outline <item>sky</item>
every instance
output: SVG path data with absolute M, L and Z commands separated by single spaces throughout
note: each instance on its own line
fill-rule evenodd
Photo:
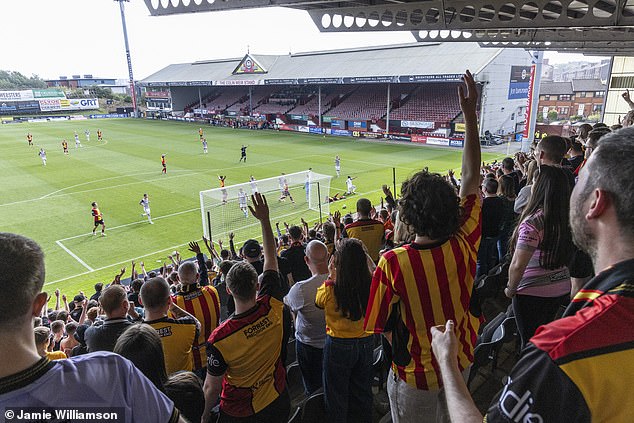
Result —
M 415 42 L 410 32 L 340 33 L 320 33 L 306 11 L 282 8 L 270 8 L 151 17 L 143 0 L 132 0 L 125 4 L 127 27 L 135 79 L 142 79 L 170 64 L 220 58 L 243 57 L 248 48 L 253 54 L 277 54 Z M 117 2 L 110 0 L 0 0 L 3 39 L 0 57 L 0 69 L 20 72 L 28 76 L 35 74 L 45 79 L 52 79 L 64 76 L 91 74 L 96 77 L 128 78 L 119 6 Z M 567 55 L 547 53 L 551 64 L 579 60 L 597 61 L 581 55 Z

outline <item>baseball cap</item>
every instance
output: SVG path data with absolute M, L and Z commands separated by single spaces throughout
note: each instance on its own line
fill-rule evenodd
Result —
M 243 248 L 243 254 L 247 257 L 251 258 L 255 258 L 259 257 L 261 253 L 261 249 L 260 245 L 258 241 L 253 239 L 249 239 L 244 243 Z
M 86 298 L 83 295 L 79 294 L 75 296 L 73 300 L 75 302 L 81 302 Z

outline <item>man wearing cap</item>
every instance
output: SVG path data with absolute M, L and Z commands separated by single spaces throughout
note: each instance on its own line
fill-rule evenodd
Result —
M 262 274 L 263 270 L 263 263 L 261 259 L 262 254 L 262 250 L 260 245 L 258 241 L 254 239 L 249 239 L 243 244 L 241 255 L 243 259 L 249 263 L 255 268 L 258 275 Z
M 77 294 L 73 299 L 74 307 L 72 311 L 70 313 L 71 318 L 77 322 L 80 320 L 83 309 L 83 308 L 82 304 L 85 299 L 85 296 L 81 294 Z

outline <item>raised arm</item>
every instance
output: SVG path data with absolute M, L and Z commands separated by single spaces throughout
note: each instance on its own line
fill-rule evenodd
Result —
M 481 158 L 480 142 L 478 132 L 476 108 L 478 99 L 478 93 L 474 79 L 468 69 L 463 76 L 464 85 L 460 85 L 458 88 L 459 99 L 465 122 L 466 130 L 465 142 L 463 151 L 461 175 L 460 197 L 463 198 L 469 195 L 478 194 L 479 186 L 479 174 Z
M 273 233 L 269 217 L 269 208 L 265 196 L 256 192 L 252 197 L 252 203 L 249 207 L 251 214 L 259 220 L 261 225 L 263 240 L 263 246 L 264 260 L 263 271 L 271 270 L 278 271 L 278 264 Z
M 627 90 L 622 94 L 623 99 L 626 101 L 630 108 L 630 109 L 634 110 L 634 103 L 631 99 L 630 96 L 629 89 L 625 89 Z

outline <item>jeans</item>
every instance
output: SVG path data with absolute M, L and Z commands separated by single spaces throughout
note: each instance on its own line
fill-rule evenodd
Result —
M 347 339 L 343 338 L 334 338 L 327 335 L 324 348 L 323 377 L 326 410 L 328 418 L 328 423 L 350 423 L 355 422 L 372 423 L 373 396 L 372 392 L 373 336 Z
M 322 388 L 323 384 L 322 378 L 323 350 L 300 342 L 299 340 L 296 340 L 296 349 L 297 359 L 301 372 L 305 390 L 308 395 L 313 393 Z
M 498 262 L 498 251 L 497 247 L 498 239 L 497 237 L 485 237 L 487 238 L 482 238 L 477 255 L 476 272 L 476 278 L 482 275 L 486 275 Z
M 541 297 L 518 294 L 513 297 L 512 303 L 519 334 L 520 335 L 523 348 L 535 333 L 536 329 L 540 326 L 549 323 L 553 321 L 560 307 L 568 304 L 570 299 L 569 293 L 559 297 Z

